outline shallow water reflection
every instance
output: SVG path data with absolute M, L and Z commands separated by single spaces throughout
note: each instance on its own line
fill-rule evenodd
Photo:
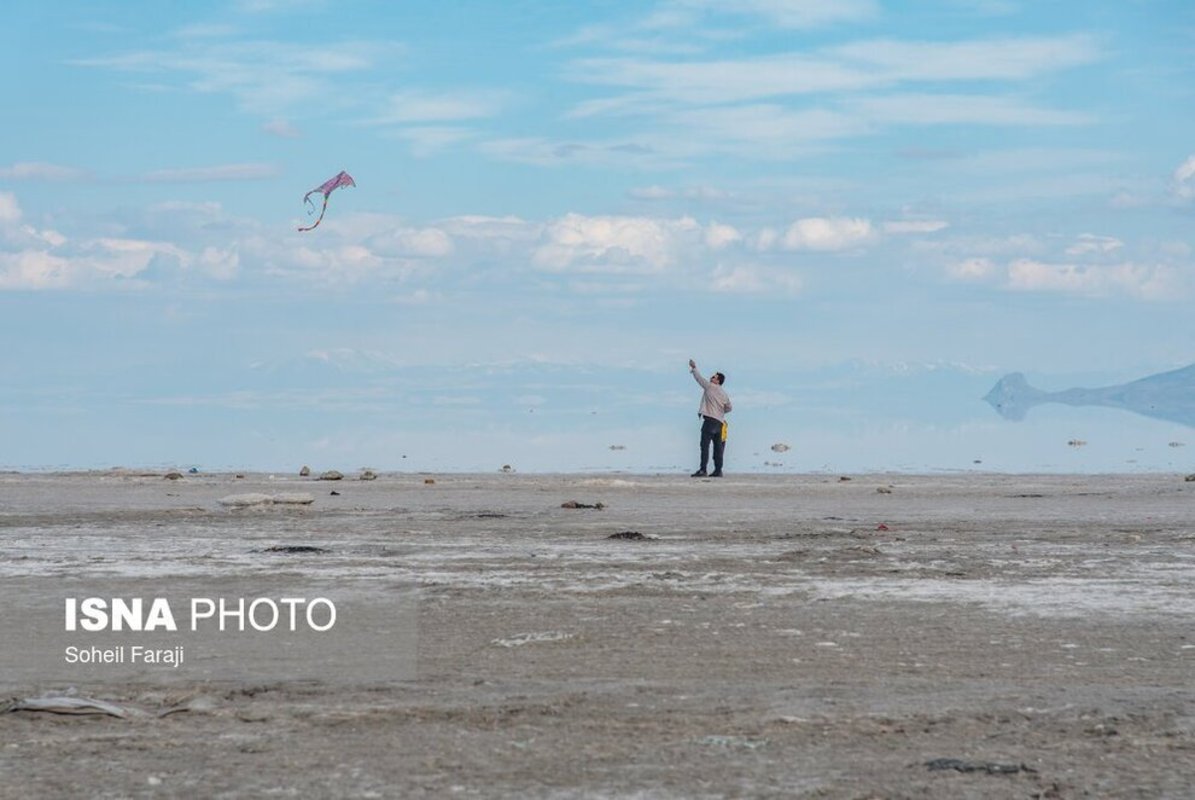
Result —
M 1072 388 L 1055 392 L 1048 392 L 1032 387 L 1021 373 L 1011 373 L 1000 380 L 984 398 L 1005 419 L 1021 421 L 1032 407 L 1046 403 L 1057 403 L 1072 406 L 1098 406 L 1122 409 L 1153 418 L 1195 427 L 1195 363 L 1176 370 L 1156 374 L 1126 383 L 1096 388 Z

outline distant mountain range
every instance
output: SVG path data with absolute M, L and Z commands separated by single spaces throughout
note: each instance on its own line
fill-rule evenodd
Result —
M 1195 428 L 1195 363 L 1176 370 L 1156 374 L 1122 384 L 1097 388 L 1073 388 L 1055 392 L 1048 392 L 1032 387 L 1021 373 L 1012 373 L 1002 378 L 984 398 L 1003 418 L 1018 421 L 1024 419 L 1030 408 L 1045 403 L 1056 403 L 1074 406 L 1099 406 L 1117 408 Z

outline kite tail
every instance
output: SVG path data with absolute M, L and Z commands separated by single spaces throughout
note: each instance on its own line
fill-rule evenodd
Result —
M 319 225 L 326 211 L 329 196 L 325 195 L 319 217 L 315 221 L 312 225 L 305 227 L 299 227 L 297 230 L 301 232 L 313 230 L 315 228 Z

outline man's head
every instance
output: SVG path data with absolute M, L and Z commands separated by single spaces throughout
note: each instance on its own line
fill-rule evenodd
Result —
M 715 372 L 711 378 L 711 382 L 715 383 L 721 386 L 725 383 L 725 378 L 724 374 L 720 372 Z

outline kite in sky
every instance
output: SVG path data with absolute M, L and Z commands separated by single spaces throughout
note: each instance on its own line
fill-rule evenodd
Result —
M 313 224 L 307 227 L 299 227 L 298 231 L 310 231 L 319 225 L 326 211 L 329 196 L 335 189 L 346 186 L 357 186 L 352 178 L 346 171 L 341 171 L 337 175 L 306 194 L 303 199 L 305 203 L 311 206 L 308 215 L 314 212 L 314 205 L 309 199 L 312 194 L 323 193 L 323 205 L 319 216 Z

